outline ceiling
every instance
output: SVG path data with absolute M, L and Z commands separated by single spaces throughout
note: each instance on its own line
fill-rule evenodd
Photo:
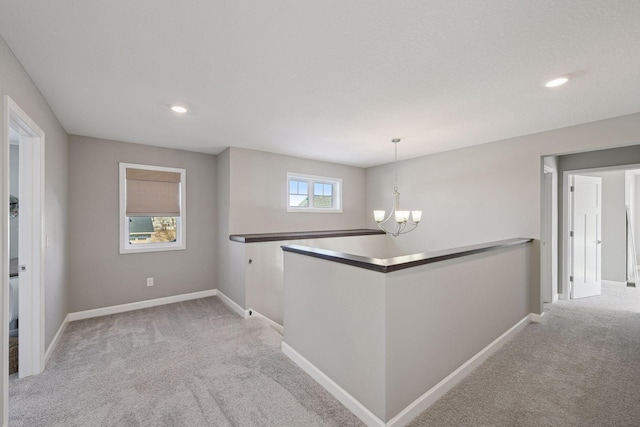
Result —
M 393 159 L 392 138 L 400 136 L 399 159 L 408 158 L 602 119 L 640 112 L 640 1 L 588 0 L 403 0 L 244 1 L 198 0 L 94 0 L 18 1 L 0 0 L 0 33 L 42 93 L 68 133 L 217 154 L 229 145 L 359 166 L 387 163 Z M 574 75 L 567 85 L 553 89 L 544 88 L 545 81 L 562 74 Z M 180 116 L 169 109 L 174 102 L 188 107 L 188 113 Z

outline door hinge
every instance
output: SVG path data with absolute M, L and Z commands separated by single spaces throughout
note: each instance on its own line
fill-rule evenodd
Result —
M 572 237 L 574 237 L 574 232 L 572 231 L 571 230 L 569 236 Z
M 573 282 L 573 276 L 570 276 L 569 281 L 572 282 Z
M 574 187 L 572 184 L 570 187 L 570 192 L 574 192 Z

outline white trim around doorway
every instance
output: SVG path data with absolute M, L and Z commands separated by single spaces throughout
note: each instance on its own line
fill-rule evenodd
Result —
M 29 280 L 20 286 L 20 332 L 21 338 L 19 348 L 19 378 L 41 373 L 44 367 L 44 292 L 45 226 L 44 206 L 45 148 L 45 132 L 6 94 L 7 99 L 9 126 L 17 128 L 20 135 L 21 164 L 21 168 L 27 169 L 26 174 L 21 171 L 21 178 L 26 176 L 26 183 L 28 187 L 30 210 L 30 224 L 26 238 L 20 238 L 20 245 L 27 245 L 28 253 L 26 260 Z M 20 264 L 25 264 L 24 260 L 20 260 Z
M 28 230 L 28 239 L 19 243 L 28 248 L 28 275 L 19 292 L 20 329 L 19 362 L 19 377 L 42 373 L 44 364 L 44 279 L 45 223 L 44 219 L 45 133 L 17 104 L 10 96 L 5 94 L 2 105 L 2 132 L 0 136 L 1 150 L 0 161 L 2 168 L 0 196 L 7 201 L 10 193 L 10 165 L 9 152 L 11 127 L 20 134 L 20 143 L 24 143 L 26 157 L 22 163 L 30 173 L 25 184 L 28 188 L 28 196 L 24 196 L 24 205 L 28 207 L 30 220 L 31 225 Z M 0 210 L 2 222 L 0 236 L 2 243 L 0 254 L 3 274 L 0 280 L 2 300 L 0 307 L 0 318 L 8 320 L 9 302 L 9 209 L 8 203 L 3 203 Z M 2 373 L 0 387 L 2 394 L 0 409 L 2 425 L 8 425 L 8 326 L 5 322 L 0 333 Z

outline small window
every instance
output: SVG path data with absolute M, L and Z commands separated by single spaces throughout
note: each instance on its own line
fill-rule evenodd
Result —
M 302 181 L 293 179 L 289 181 L 289 207 L 309 207 L 309 203 L 308 184 L 306 181 Z
M 136 164 L 120 163 L 120 254 L 186 249 L 185 183 L 186 175 L 185 169 L 162 167 Z
M 289 173 L 287 175 L 288 192 L 287 201 L 287 212 L 329 212 L 331 213 L 342 212 L 341 203 L 341 190 L 342 180 L 337 178 L 323 177 L 299 174 Z

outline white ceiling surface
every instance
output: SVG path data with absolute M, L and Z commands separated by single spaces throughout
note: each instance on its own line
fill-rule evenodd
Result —
M 392 137 L 402 137 L 398 158 L 408 158 L 638 112 L 640 105 L 640 0 L 498 0 L 312 1 L 112 0 L 0 1 L 0 32 L 47 100 L 68 133 L 217 154 L 229 145 L 361 166 L 387 163 L 393 159 Z M 543 88 L 544 81 L 567 72 L 575 76 L 567 85 L 556 89 Z M 168 110 L 171 103 L 183 103 L 190 111 L 182 117 Z

